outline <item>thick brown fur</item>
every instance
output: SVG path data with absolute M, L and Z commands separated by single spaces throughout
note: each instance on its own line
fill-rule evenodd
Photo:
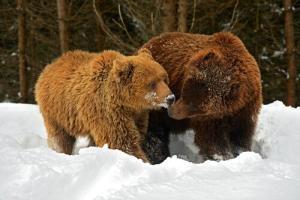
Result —
M 166 71 L 156 62 L 153 59 L 149 51 L 144 49 L 139 52 L 137 56 L 125 56 L 115 51 L 105 51 L 101 53 L 91 53 L 77 50 L 72 52 L 67 52 L 51 64 L 46 67 L 39 78 L 35 88 L 36 99 L 44 120 L 48 135 L 48 143 L 50 147 L 59 152 L 71 154 L 77 136 L 89 136 L 96 146 L 101 147 L 105 144 L 114 149 L 118 149 L 135 156 L 147 162 L 148 160 L 141 148 L 141 142 L 147 130 L 148 118 L 148 110 L 159 108 L 161 103 L 166 103 L 166 97 L 172 93 L 167 85 L 168 79 Z
M 165 111 L 150 112 L 149 135 L 143 147 L 149 156 L 152 163 L 158 163 L 165 159 L 169 153 L 167 149 L 169 132 L 178 133 L 192 128 L 195 132 L 195 142 L 200 148 L 200 154 L 207 159 L 218 159 L 218 155 L 225 159 L 238 155 L 242 151 L 247 151 L 251 149 L 251 142 L 255 129 L 258 114 L 260 110 L 262 102 L 261 80 L 259 68 L 255 60 L 249 53 L 240 39 L 231 33 L 221 32 L 210 35 L 206 35 L 182 33 L 167 33 L 153 38 L 142 47 L 150 50 L 155 60 L 161 64 L 166 70 L 169 76 L 171 89 L 174 93 L 176 97 L 176 102 L 168 110 L 169 117 Z

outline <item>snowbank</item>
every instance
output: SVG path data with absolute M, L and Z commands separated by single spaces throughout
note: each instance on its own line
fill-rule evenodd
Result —
M 260 117 L 253 148 L 258 153 L 246 152 L 234 159 L 220 162 L 208 161 L 197 164 L 180 159 L 175 156 L 158 165 L 152 166 L 119 151 L 106 148 L 84 148 L 79 151 L 79 155 L 70 156 L 56 153 L 47 147 L 45 131 L 41 117 L 36 106 L 32 105 L 0 103 L 0 199 L 10 200 L 14 199 L 31 200 L 60 200 L 70 199 L 74 200 L 131 199 L 174 199 L 265 199 L 300 199 L 300 147 L 300 108 L 297 109 L 286 107 L 280 102 L 275 102 L 263 107 Z M 171 151 L 183 158 L 192 161 L 201 162 L 201 158 L 196 155 L 198 150 L 193 144 L 193 133 L 189 131 L 184 135 L 172 137 Z

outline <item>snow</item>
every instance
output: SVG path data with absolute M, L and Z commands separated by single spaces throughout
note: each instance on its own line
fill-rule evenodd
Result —
M 234 159 L 219 162 L 213 161 L 203 162 L 197 154 L 199 150 L 193 143 L 194 132 L 188 131 L 183 135 L 171 137 L 170 149 L 173 154 L 177 154 L 179 158 L 175 156 L 158 165 L 150 165 L 117 150 L 111 150 L 106 147 L 100 148 L 92 147 L 79 149 L 78 154 L 71 156 L 54 152 L 47 147 L 45 130 L 40 113 L 35 105 L 0 103 L 0 199 L 11 200 L 23 199 L 27 200 L 63 200 L 67 199 L 78 200 L 99 200 L 108 199 L 112 200 L 135 199 L 151 200 L 156 199 L 226 199 L 249 199 L 296 200 L 300 199 L 300 122 L 300 108 L 285 107 L 280 101 L 264 106 L 259 117 L 259 122 L 254 140 L 253 148 L 255 152 L 246 152 Z
M 276 52 L 276 49 L 273 53 L 272 57 L 278 57 L 283 56 L 286 51 L 286 49 L 282 49 L 284 50 L 277 50 Z
M 157 93 L 155 92 L 150 92 L 146 94 L 144 98 L 154 106 L 162 107 L 164 108 L 168 108 L 168 103 L 167 103 L 170 98 L 174 98 L 175 97 L 172 93 L 172 95 L 168 95 L 164 100 L 164 101 L 160 103 L 154 102 L 158 100 Z

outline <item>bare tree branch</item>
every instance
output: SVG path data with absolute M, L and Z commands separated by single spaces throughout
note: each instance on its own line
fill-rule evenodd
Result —
M 118 12 L 122 25 L 122 27 L 130 41 L 136 46 L 138 46 L 138 44 L 134 41 L 129 33 L 125 24 L 123 20 L 123 19 L 121 11 L 120 4 L 118 4 Z
M 196 6 L 196 0 L 193 0 L 193 15 L 191 24 L 189 30 L 189 32 L 191 32 L 193 28 L 195 21 Z
M 135 49 L 134 47 L 126 43 L 125 43 L 109 29 L 104 22 L 101 12 L 98 9 L 97 11 L 95 0 L 93 0 L 93 9 L 97 17 L 97 19 L 99 23 L 101 28 L 106 35 L 112 39 L 115 43 L 124 48 L 131 51 L 134 51 Z

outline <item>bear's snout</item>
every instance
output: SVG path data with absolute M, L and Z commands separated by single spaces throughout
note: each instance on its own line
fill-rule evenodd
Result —
M 168 115 L 172 118 L 177 120 L 181 120 L 187 117 L 188 115 L 187 109 L 188 110 L 187 106 L 183 103 L 181 99 L 178 100 L 178 101 L 168 107 Z
M 184 116 L 179 112 L 177 112 L 179 111 L 175 109 L 171 106 L 169 106 L 168 109 L 168 113 L 169 117 L 173 118 L 174 119 L 179 120 L 184 119 Z
M 175 95 L 174 94 L 170 94 L 172 95 L 168 95 L 166 98 L 166 101 L 169 106 L 173 104 L 174 104 L 175 100 Z

